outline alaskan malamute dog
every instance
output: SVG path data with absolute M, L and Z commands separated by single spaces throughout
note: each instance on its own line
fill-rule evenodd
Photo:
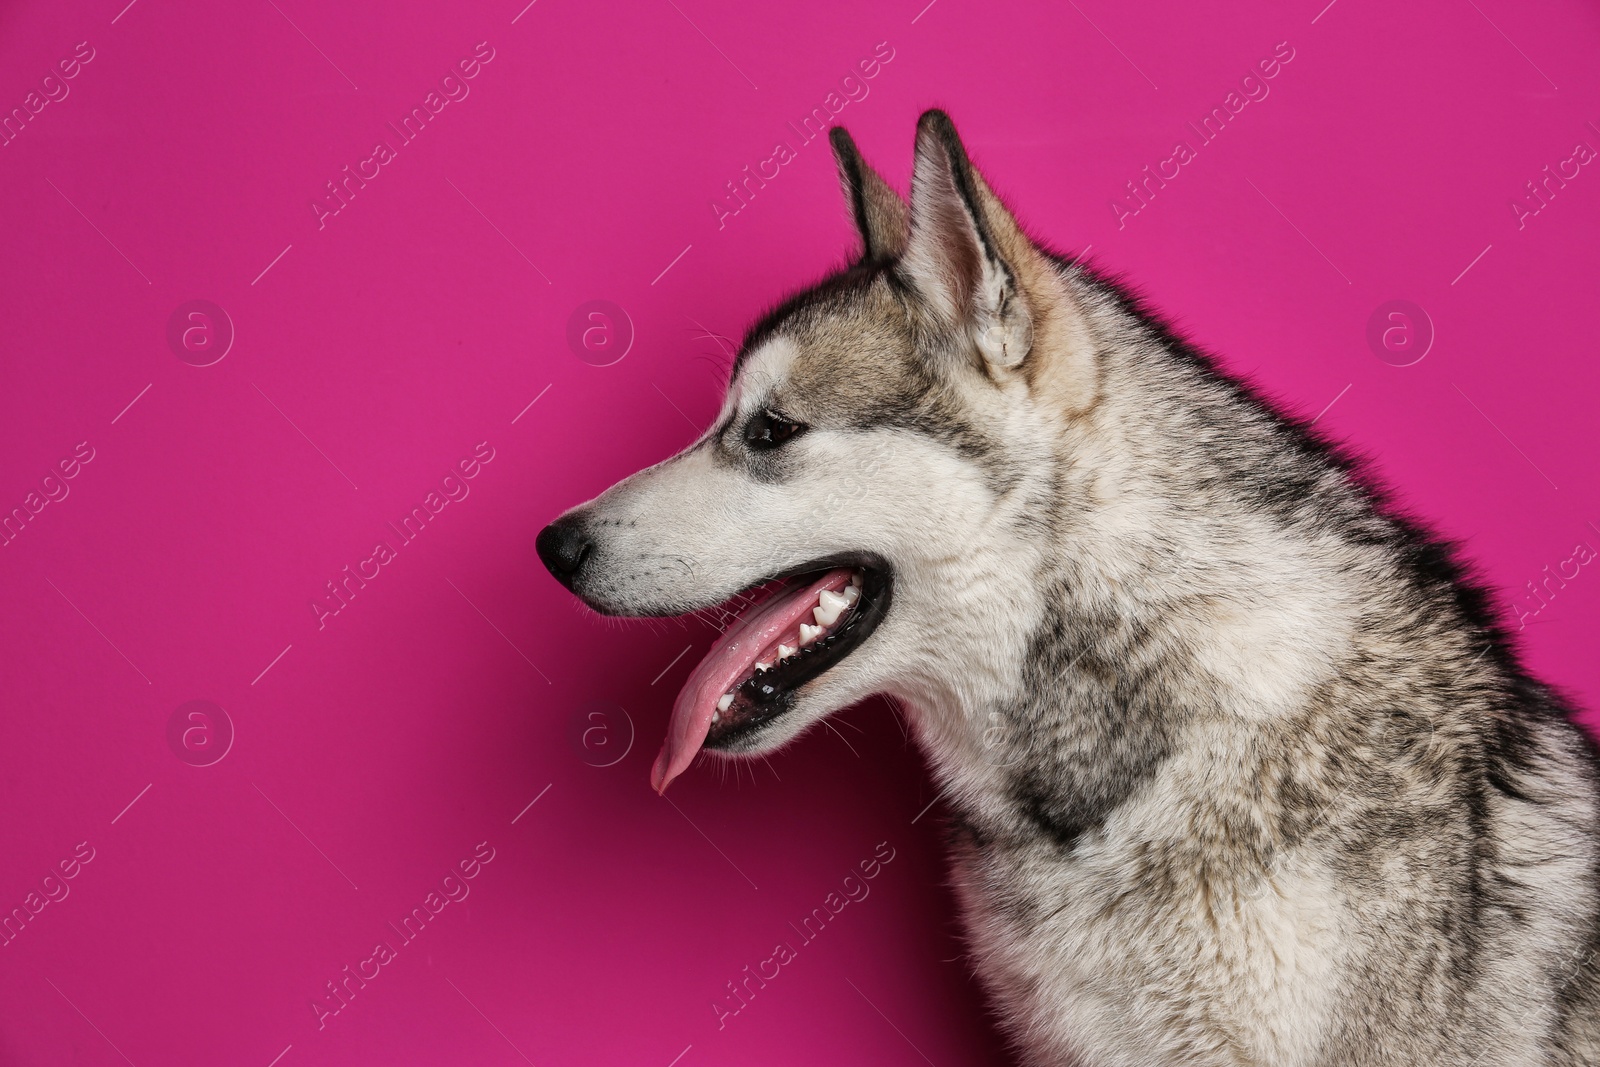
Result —
M 556 577 L 601 614 L 662 617 L 720 607 L 738 613 L 679 695 L 651 781 L 661 791 L 704 750 L 729 756 L 769 753 L 834 711 L 875 693 L 898 698 L 951 808 L 953 874 L 978 969 L 1024 1062 L 1039 1065 L 1600 1065 L 1600 758 L 1559 695 L 1524 672 L 1486 595 L 1440 542 L 1397 513 L 1354 464 L 1299 419 L 1279 413 L 1090 268 L 1034 243 L 972 165 L 947 115 L 931 110 L 919 120 L 909 207 L 836 128 L 831 139 L 863 249 L 855 263 L 768 313 L 744 338 L 720 414 L 695 444 L 562 516 L 537 537 L 538 553 Z

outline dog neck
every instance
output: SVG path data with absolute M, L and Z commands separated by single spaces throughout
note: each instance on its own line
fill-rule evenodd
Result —
M 1042 835 L 1067 849 L 1158 775 L 1185 732 L 1206 723 L 1243 743 L 1261 725 L 1290 720 L 1335 669 L 1329 657 L 1355 630 L 1361 580 L 1342 569 L 1340 554 L 1258 507 L 1223 500 L 1199 510 L 1216 461 L 1197 450 L 1175 455 L 1172 440 L 1195 440 L 1193 427 L 1161 425 L 1160 376 L 1177 368 L 1132 364 L 1106 371 L 1099 400 L 1086 418 L 1055 423 L 1062 445 L 1055 469 L 1035 487 L 1022 486 L 972 548 L 943 561 L 931 588 L 963 590 L 964 602 L 947 606 L 947 615 L 964 620 L 940 636 L 933 656 L 899 693 L 959 822 L 981 840 Z

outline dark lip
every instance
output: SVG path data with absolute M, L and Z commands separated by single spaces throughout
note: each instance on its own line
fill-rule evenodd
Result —
M 892 601 L 894 585 L 892 566 L 874 553 L 846 552 L 816 559 L 770 576 L 759 584 L 816 575 L 841 567 L 863 571 L 861 600 L 842 626 L 821 646 L 747 680 L 736 690 L 735 719 L 711 727 L 702 748 L 724 751 L 735 750 L 792 708 L 796 691 L 848 657 L 882 624 Z

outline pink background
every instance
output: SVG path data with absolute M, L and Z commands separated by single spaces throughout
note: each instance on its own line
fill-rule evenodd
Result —
M 701 623 L 610 624 L 585 615 L 535 560 L 533 535 L 552 515 L 688 442 L 717 405 L 726 342 L 782 293 L 836 265 L 852 241 L 826 147 L 789 129 L 880 43 L 893 54 L 839 114 L 871 160 L 904 188 L 918 111 L 948 107 L 976 159 L 1039 236 L 1130 277 L 1198 341 L 1375 458 L 1411 508 L 1462 541 L 1507 601 L 1521 590 L 1529 662 L 1593 710 L 1600 705 L 1594 638 L 1600 579 L 1592 564 L 1539 605 L 1524 586 L 1600 540 L 1593 411 L 1600 168 L 1586 166 L 1520 227 L 1509 202 L 1581 142 L 1600 149 L 1600 19 L 1592 5 L 1352 0 L 1237 4 L 1227 13 L 1086 0 L 1005 11 L 966 0 L 769 5 L 663 0 L 606 8 L 560 0 L 451 5 L 11 3 L 0 15 L 0 109 L 16 108 L 81 40 L 95 55 L 0 153 L 6 220 L 0 514 L 21 506 L 80 441 L 94 456 L 0 551 L 0 693 L 4 693 L 0 909 L 21 908 L 82 841 L 94 854 L 0 953 L 0 1064 L 675 1064 L 982 1063 L 999 1048 L 957 938 L 925 768 L 887 709 L 875 701 L 753 769 L 693 771 L 662 801 L 645 784 L 673 694 L 711 637 Z M 495 458 L 322 629 L 310 604 L 484 440 Z M 322 228 L 310 203 L 483 40 L 495 57 Z M 1281 43 L 1295 55 L 1214 141 L 1119 229 L 1113 201 Z M 320 1028 L 312 1003 L 483 841 L 495 851 L 468 887 Z M 1425 308 L 1438 336 L 1421 362 L 1397 368 L 1368 349 L 1367 318 L 1393 298 Z M 167 344 L 168 317 L 195 298 L 225 308 L 238 337 L 220 363 L 192 367 Z M 623 307 L 637 336 L 621 362 L 597 367 L 568 349 L 568 317 L 597 298 Z M 222 706 L 236 736 L 220 762 L 193 767 L 167 739 L 175 708 L 194 699 Z M 811 944 L 791 932 L 882 841 L 895 857 Z M 721 228 L 712 200 L 783 140 L 797 156 Z M 720 1029 L 713 1002 L 782 940 L 799 955 Z

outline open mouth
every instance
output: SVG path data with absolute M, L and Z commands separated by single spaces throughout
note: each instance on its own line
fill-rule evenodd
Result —
M 796 690 L 842 661 L 879 626 L 888 608 L 892 586 L 888 566 L 876 557 L 822 560 L 753 586 L 733 600 L 738 603 L 749 602 L 693 671 L 677 698 L 666 740 L 652 770 L 652 785 L 659 793 L 690 764 L 701 748 L 730 751 L 791 708 Z M 765 598 L 753 599 L 776 582 L 776 587 Z

